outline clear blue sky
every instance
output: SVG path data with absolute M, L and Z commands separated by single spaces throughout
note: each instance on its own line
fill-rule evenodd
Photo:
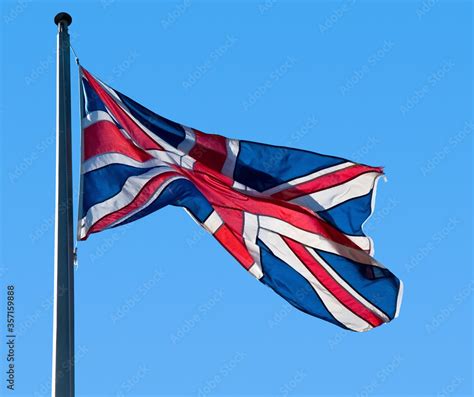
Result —
M 376 242 L 376 257 L 405 282 L 405 297 L 398 320 L 365 334 L 350 333 L 287 306 L 282 299 L 249 276 L 214 239 L 200 230 L 184 211 L 171 206 L 125 228 L 104 232 L 79 245 L 79 266 L 76 273 L 77 396 L 206 395 L 349 395 L 353 396 L 414 395 L 470 395 L 472 391 L 472 136 L 473 126 L 472 3 L 467 1 L 331 2 L 286 2 L 273 0 L 229 3 L 184 1 L 155 3 L 112 0 L 89 2 L 36 2 L 2 1 L 1 26 L 1 270 L 0 315 L 5 319 L 6 285 L 16 285 L 16 392 L 5 389 L 5 321 L 1 321 L 1 395 L 37 396 L 50 394 L 52 331 L 54 182 L 55 170 L 55 13 L 66 10 L 73 16 L 72 43 L 86 68 L 114 87 L 162 115 L 198 129 L 232 137 L 303 148 L 385 167 L 389 182 L 379 184 L 376 212 L 365 228 Z M 77 182 L 79 143 L 77 68 L 73 66 L 73 112 L 74 174 Z

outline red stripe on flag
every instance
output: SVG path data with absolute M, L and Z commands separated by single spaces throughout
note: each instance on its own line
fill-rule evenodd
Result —
M 376 327 L 384 323 L 378 316 L 365 306 L 338 283 L 331 275 L 307 250 L 303 245 L 289 238 L 281 236 L 290 248 L 299 258 L 308 269 L 316 278 L 338 301 L 355 314 L 366 321 L 374 327 Z
M 194 129 L 195 137 L 195 144 L 189 153 L 196 161 L 206 166 L 218 171 L 221 169 L 226 159 L 227 152 L 226 147 L 226 140 L 223 136 L 202 133 L 201 131 Z
M 347 182 L 367 172 L 374 172 L 383 173 L 382 168 L 376 167 L 371 167 L 363 165 L 355 165 L 350 167 L 327 174 L 306 182 L 304 182 L 295 186 L 274 194 L 271 196 L 276 199 L 288 201 L 301 196 L 327 189 Z
M 139 127 L 115 101 L 102 87 L 88 71 L 83 68 L 80 68 L 91 86 L 118 122 L 129 134 L 134 141 L 140 146 L 146 150 L 151 149 L 155 149 L 162 150 L 161 146 L 159 145 Z
M 195 177 L 199 177 L 199 175 L 214 175 L 214 173 L 211 173 L 212 169 L 205 165 L 200 162 L 196 161 L 193 166 L 192 172 Z M 221 183 L 229 187 L 230 188 L 233 186 L 234 180 L 231 178 L 223 174 L 217 174 L 219 183 Z M 186 170 L 183 171 L 186 172 Z
M 349 239 L 342 233 L 323 220 L 315 217 L 313 213 L 301 206 L 283 201 L 278 201 L 271 198 L 256 197 L 246 195 L 235 190 L 228 186 L 224 180 L 222 175 L 208 168 L 205 172 L 192 172 L 181 168 L 181 172 L 187 176 L 198 188 L 210 202 L 214 206 L 226 207 L 249 212 L 254 214 L 271 216 L 282 220 L 307 231 L 318 234 L 329 240 L 339 243 L 351 248 L 360 249 L 356 244 Z
M 214 234 L 214 236 L 224 247 L 244 268 L 248 270 L 252 265 L 254 261 L 243 242 L 237 235 L 232 232 L 228 226 L 224 223 Z
M 152 159 L 153 157 L 133 144 L 131 140 L 126 138 L 118 128 L 117 126 L 109 121 L 98 121 L 84 129 L 84 161 L 94 156 L 106 153 L 121 153 L 135 160 L 142 162 Z
M 243 238 L 243 227 L 244 219 L 242 215 L 242 211 L 229 208 L 220 207 L 214 206 L 214 209 L 218 214 L 226 226 L 231 231 L 233 235 L 233 239 L 237 239 L 237 242 L 234 242 L 236 246 L 248 253 L 248 251 Z M 243 266 L 248 270 L 253 263 L 253 258 L 242 253 L 241 256 L 246 258 L 244 262 L 240 261 Z
M 85 241 L 91 233 L 99 232 L 109 227 L 110 225 L 124 217 L 134 210 L 139 208 L 145 204 L 162 184 L 172 177 L 181 175 L 178 173 L 170 171 L 156 176 L 152 178 L 145 184 L 132 201 L 124 207 L 116 211 L 106 215 L 100 219 L 90 227 L 86 235 L 81 239 Z

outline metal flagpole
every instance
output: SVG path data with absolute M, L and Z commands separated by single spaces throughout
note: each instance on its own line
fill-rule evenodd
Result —
M 57 43 L 57 83 L 56 160 L 56 195 L 55 228 L 54 301 L 53 326 L 52 388 L 52 397 L 74 397 L 74 287 L 73 228 L 72 205 L 73 205 L 72 186 L 71 148 L 71 99 L 70 76 L 70 47 L 68 27 L 73 20 L 69 14 L 63 12 L 55 15 L 54 22 L 58 26 Z

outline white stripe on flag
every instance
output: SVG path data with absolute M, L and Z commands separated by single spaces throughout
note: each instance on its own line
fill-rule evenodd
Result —
M 251 255 L 255 262 L 249 270 L 253 274 L 258 278 L 262 278 L 263 274 L 262 268 L 260 260 L 260 248 L 257 244 L 258 226 L 258 216 L 247 212 L 244 212 L 244 217 L 243 234 L 244 242 L 250 255 Z
M 363 319 L 358 316 L 343 305 L 323 286 L 300 260 L 279 235 L 270 231 L 263 229 L 259 229 L 259 237 L 272 252 L 277 257 L 289 265 L 309 282 L 328 310 L 332 314 L 336 320 L 340 322 L 350 329 L 360 332 L 369 330 L 373 327 Z
M 98 122 L 103 121 L 108 121 L 116 125 L 115 121 L 113 119 L 109 113 L 99 110 L 101 111 L 94 111 L 86 114 L 86 115 L 82 120 L 82 128 L 84 129 Z
M 234 171 L 237 157 L 240 149 L 238 140 L 226 138 L 226 144 L 227 154 L 226 159 L 222 168 L 222 173 L 227 176 L 233 178 Z
M 403 299 L 404 285 L 402 281 L 403 280 L 399 280 L 400 284 L 397 297 L 396 312 L 395 310 L 394 318 L 396 318 L 398 317 L 401 305 Z
M 296 185 L 313 180 L 327 174 L 334 172 L 350 167 L 355 164 L 351 162 L 345 162 L 340 164 L 330 167 L 325 168 L 321 170 L 308 175 L 291 180 L 282 184 L 269 189 L 263 192 L 263 194 L 268 195 L 272 195 L 283 190 L 293 187 Z
M 351 180 L 339 185 L 307 195 L 296 198 L 290 201 L 294 203 L 311 209 L 314 211 L 321 211 L 329 209 L 348 200 L 368 194 L 373 189 L 375 181 L 381 174 L 377 172 L 370 172 L 361 175 Z
M 134 121 L 147 136 L 157 143 L 167 151 L 171 152 L 178 155 L 180 154 L 180 151 L 152 132 L 138 120 L 133 116 L 126 105 L 122 101 L 113 89 L 103 82 L 94 76 L 93 76 L 103 89 L 109 93 L 112 97 L 115 103 L 126 113 L 128 117 Z
M 138 168 L 149 168 L 153 167 L 164 166 L 168 167 L 170 171 L 173 170 L 169 165 L 169 164 L 158 158 L 152 159 L 142 162 L 131 158 L 123 154 L 119 153 L 105 153 L 94 156 L 83 162 L 82 167 L 82 173 L 86 173 L 112 164 L 118 164 L 127 165 Z
M 204 228 L 210 232 L 212 234 L 214 234 L 224 222 L 222 220 L 216 211 L 213 211 L 204 222 L 203 224 Z
M 183 141 L 179 144 L 177 148 L 185 154 L 188 154 L 194 146 L 195 144 L 195 135 L 194 131 L 190 128 L 183 125 L 182 126 L 185 131 L 185 137 Z
M 248 269 L 248 271 L 251 275 L 252 274 L 255 278 L 260 279 L 263 277 L 263 273 L 261 267 L 255 263 Z
M 173 170 L 167 167 L 161 167 L 152 169 L 141 175 L 130 177 L 127 179 L 120 192 L 108 199 L 91 207 L 85 216 L 85 232 L 100 219 L 109 214 L 118 211 L 132 202 L 140 191 L 150 179 L 163 173 Z M 184 177 L 178 177 L 184 179 Z
M 368 252 L 370 253 L 372 246 L 372 242 L 370 238 L 365 236 L 355 236 L 344 234 L 346 237 L 363 250 Z
M 353 248 L 337 243 L 322 236 L 299 228 L 287 222 L 276 218 L 265 216 L 259 216 L 259 227 L 272 231 L 290 238 L 304 245 L 342 256 L 357 262 L 383 268 L 385 267 L 378 262 L 367 253 L 361 250 Z
M 174 176 L 162 183 L 159 187 L 147 201 L 139 207 L 132 211 L 107 227 L 110 228 L 119 223 L 123 222 L 137 213 L 141 211 L 153 203 L 161 194 L 164 189 L 170 184 L 176 180 L 180 179 L 184 179 L 183 177 L 179 176 Z
M 384 321 L 387 322 L 391 320 L 379 309 L 361 295 L 355 290 L 341 277 L 339 275 L 321 256 L 317 254 L 315 250 L 309 247 L 304 247 L 314 258 L 337 282 L 340 285 L 351 295 L 368 309 L 374 313 Z

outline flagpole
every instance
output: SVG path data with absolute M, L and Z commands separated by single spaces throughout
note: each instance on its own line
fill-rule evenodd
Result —
M 72 186 L 71 145 L 71 99 L 70 76 L 70 45 L 68 27 L 73 20 L 69 14 L 62 12 L 55 16 L 54 21 L 58 28 L 57 40 L 56 121 L 56 190 L 54 288 L 53 337 L 52 380 L 52 397 L 74 397 L 74 284 L 73 231 L 72 203 L 73 205 Z

